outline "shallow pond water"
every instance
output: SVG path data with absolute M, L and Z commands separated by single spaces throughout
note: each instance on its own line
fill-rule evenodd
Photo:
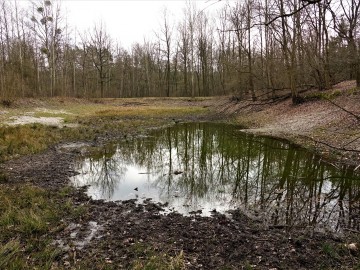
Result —
M 114 201 L 119 200 L 138 199 L 139 203 L 148 198 L 154 201 L 168 204 L 167 210 L 187 214 L 198 211 L 205 215 L 210 215 L 211 211 L 224 212 L 231 209 L 240 208 L 246 214 L 273 226 L 302 227 L 310 226 L 319 229 L 329 229 L 333 231 L 340 231 L 344 229 L 359 230 L 360 177 L 351 170 L 337 168 L 322 161 L 319 157 L 308 151 L 283 141 L 265 137 L 259 137 L 241 132 L 238 127 L 232 125 L 203 123 L 190 123 L 176 125 L 151 132 L 148 136 L 123 140 L 95 152 L 90 156 L 75 163 L 75 168 L 80 174 L 72 178 L 73 183 L 78 186 L 89 185 L 88 194 L 94 198 Z

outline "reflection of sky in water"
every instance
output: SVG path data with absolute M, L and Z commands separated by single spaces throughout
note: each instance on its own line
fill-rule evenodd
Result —
M 169 203 L 169 208 L 185 214 L 191 211 L 202 210 L 204 215 L 210 215 L 210 211 L 214 209 L 221 212 L 234 208 L 239 208 L 251 215 L 257 215 L 270 224 L 286 224 L 290 226 L 308 225 L 320 227 L 324 226 L 337 230 L 346 225 L 358 230 L 357 219 L 350 215 L 350 207 L 352 214 L 359 213 L 359 177 L 351 171 L 339 170 L 322 162 L 319 158 L 310 153 L 278 140 L 251 136 L 238 132 L 234 126 L 215 124 L 183 124 L 153 132 L 151 136 L 120 142 L 119 144 L 106 147 L 98 153 L 75 164 L 75 169 L 81 173 L 72 179 L 76 186 L 89 185 L 88 194 L 96 199 L 119 200 L 152 198 L 156 202 Z
M 81 165 L 81 173 L 71 179 L 76 186 L 81 186 L 90 185 L 87 192 L 88 195 L 95 199 L 102 199 L 112 201 L 134 199 L 144 200 L 151 197 L 154 202 L 169 203 L 171 209 L 183 214 L 187 214 L 192 211 L 202 210 L 204 215 L 210 215 L 210 211 L 214 209 L 221 212 L 234 208 L 231 205 L 231 197 L 228 192 L 225 192 L 225 187 L 218 188 L 221 192 L 217 194 L 216 199 L 206 196 L 202 198 L 195 198 L 191 196 L 187 196 L 184 192 L 176 188 L 176 181 L 182 175 L 175 175 L 171 176 L 175 184 L 165 190 L 158 187 L 155 180 L 165 176 L 160 173 L 155 173 L 151 172 L 145 167 L 134 165 L 127 165 L 125 172 L 118 181 L 114 181 L 113 192 L 110 193 L 100 185 L 98 185 L 97 178 L 99 176 L 94 169 L 98 164 L 91 164 L 90 159 L 85 159 Z M 116 173 L 110 172 L 113 176 L 120 177 Z

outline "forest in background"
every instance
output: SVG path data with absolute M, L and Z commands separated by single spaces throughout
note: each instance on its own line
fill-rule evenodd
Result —
M 343 80 L 355 80 L 360 87 L 360 0 L 253 0 L 233 1 L 213 14 L 197 9 L 194 1 L 188 1 L 182 12 L 182 19 L 175 23 L 169 18 L 169 14 L 164 10 L 161 26 L 152 39 L 133 44 L 131 49 L 125 49 L 115 42 L 101 23 L 94 24 L 92 30 L 78 34 L 66 23 L 66 17 L 61 8 L 61 1 L 39 0 L 32 2 L 32 8 L 24 8 L 15 1 L 0 0 L 0 95 L 2 100 L 9 100 L 19 97 L 47 97 L 60 96 L 88 98 L 101 97 L 154 97 L 235 95 L 239 98 L 250 98 L 254 100 L 263 95 L 274 97 L 280 91 L 289 91 L 294 102 L 298 101 L 300 91 L 311 88 L 326 89 Z

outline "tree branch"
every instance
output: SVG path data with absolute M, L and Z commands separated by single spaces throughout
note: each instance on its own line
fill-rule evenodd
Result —
M 294 15 L 307 7 L 307 6 L 315 4 L 320 2 L 323 0 L 302 0 L 305 4 L 301 7 L 289 13 L 278 15 L 270 20 L 270 21 L 263 23 L 257 23 L 253 24 L 249 27 L 234 29 L 223 30 L 217 29 L 218 31 L 227 32 L 232 32 L 248 30 L 253 28 L 254 27 L 264 25 L 264 26 L 268 26 L 278 19 L 284 17 L 290 17 Z
M 360 119 L 360 116 L 357 115 L 351 112 L 340 106 L 334 102 L 329 99 L 325 97 L 324 98 L 324 99 L 331 103 L 333 105 L 339 108 L 349 114 L 356 118 L 359 122 Z
M 348 148 L 334 146 L 326 142 L 322 141 L 315 140 L 315 139 L 308 136 L 303 136 L 311 140 L 316 143 L 322 144 L 330 148 L 338 150 L 347 152 L 351 152 L 360 153 L 360 150 L 352 149 L 346 149 Z
M 321 2 L 323 0 L 304 0 L 302 1 L 307 3 L 303 5 L 303 6 L 289 13 L 284 14 L 280 15 L 279 15 L 275 17 L 269 21 L 264 23 L 265 26 L 268 26 L 278 19 L 284 17 L 289 17 L 294 15 L 302 10 L 308 6 L 314 4 Z

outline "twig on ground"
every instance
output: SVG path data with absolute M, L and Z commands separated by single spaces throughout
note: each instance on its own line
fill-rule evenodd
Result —
M 347 110 L 334 102 L 329 99 L 325 97 L 324 98 L 324 99 L 331 103 L 333 105 L 344 111 L 349 114 L 355 117 L 358 121 L 360 120 L 360 116 L 353 113 Z
M 304 136 L 307 138 L 308 138 L 314 142 L 317 143 L 325 145 L 333 149 L 349 152 L 351 152 L 360 153 L 360 150 L 352 149 L 347 149 L 343 147 L 337 147 L 330 144 L 326 142 L 322 141 L 315 140 L 315 139 L 308 136 Z
M 343 145 L 343 147 L 347 146 L 357 140 L 360 139 L 360 137 L 356 137 L 356 138 L 347 143 Z

